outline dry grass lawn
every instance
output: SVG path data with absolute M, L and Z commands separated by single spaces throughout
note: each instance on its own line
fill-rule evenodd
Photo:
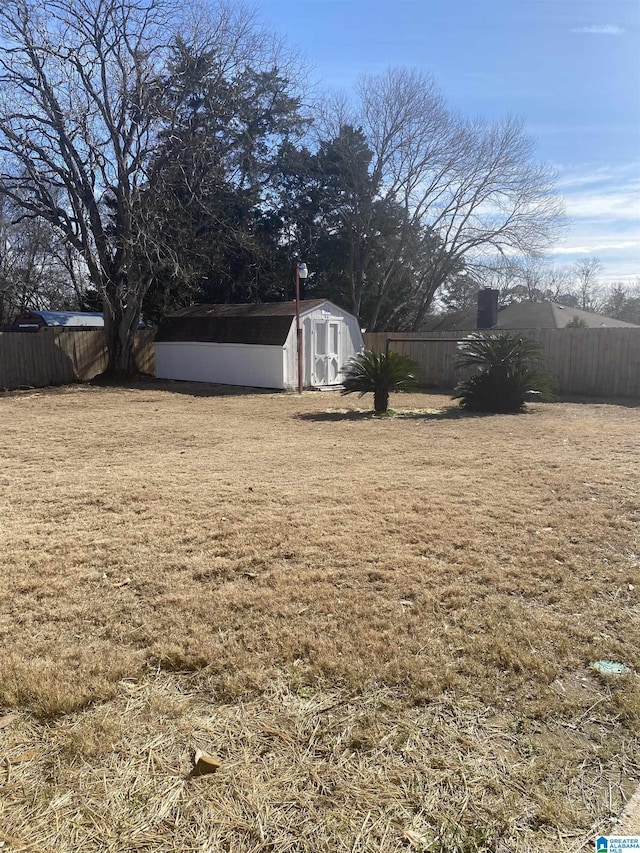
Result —
M 639 407 L 583 403 L 535 405 L 519 416 L 460 416 L 445 396 L 415 395 L 391 398 L 399 416 L 379 420 L 363 413 L 369 401 L 330 394 L 202 394 L 202 386 L 154 383 L 125 389 L 79 387 L 3 395 L 0 402 L 0 838 L 8 851 L 83 853 L 135 851 L 273 851 L 392 853 L 398 851 L 545 853 L 591 849 L 596 832 L 606 832 L 640 777 L 638 677 L 605 678 L 588 667 L 594 659 L 614 659 L 640 672 Z M 189 777 L 194 749 L 217 753 L 223 764 L 213 776 Z

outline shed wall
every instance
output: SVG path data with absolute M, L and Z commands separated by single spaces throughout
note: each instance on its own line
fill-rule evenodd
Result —
M 160 378 L 175 379 L 290 390 L 297 389 L 297 341 L 295 317 L 287 318 L 289 329 L 283 346 L 204 340 L 160 340 L 155 343 L 156 363 L 156 375 Z M 362 351 L 364 343 L 357 319 L 331 303 L 323 301 L 313 308 L 304 311 L 301 318 L 303 333 L 303 384 L 305 388 L 324 387 L 341 384 L 342 379 L 341 370 L 352 356 Z M 328 325 L 332 320 L 338 323 L 338 345 L 332 359 L 323 360 L 318 351 L 318 338 L 324 334 L 324 345 L 326 350 L 328 338 Z M 324 330 L 318 323 L 326 324 Z
M 332 319 L 340 321 L 339 352 L 338 356 L 340 368 L 344 367 L 349 359 L 363 350 L 364 343 L 357 319 L 331 303 L 327 302 L 314 309 L 306 312 L 302 316 L 303 352 L 303 383 L 305 388 L 316 387 L 312 370 L 313 357 L 317 351 L 316 332 L 316 321 Z M 285 388 L 294 389 L 297 384 L 297 353 L 295 319 L 284 346 L 285 360 L 284 368 Z M 337 385 L 342 381 L 342 373 L 337 378 Z
M 297 338 L 296 323 L 295 318 L 292 323 L 283 348 L 283 387 L 288 390 L 297 390 Z M 308 388 L 308 379 L 306 373 L 303 367 L 303 385 Z M 304 345 L 304 330 L 303 332 L 303 347 Z
M 156 374 L 158 378 L 280 389 L 284 388 L 283 369 L 283 348 L 274 346 L 196 342 L 157 342 L 155 346 Z

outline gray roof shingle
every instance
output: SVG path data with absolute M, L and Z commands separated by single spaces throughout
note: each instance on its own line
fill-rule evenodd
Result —
M 565 328 L 575 317 L 586 322 L 588 328 L 618 327 L 639 328 L 637 325 L 580 309 L 567 307 L 556 302 L 546 301 L 524 301 L 511 304 L 498 309 L 498 322 L 491 329 L 552 329 Z M 477 310 L 473 309 L 447 316 L 439 323 L 431 328 L 435 330 L 477 330 Z
M 239 343 L 270 346 L 284 346 L 295 314 L 295 301 L 276 303 L 224 304 L 197 304 L 169 314 L 161 321 L 156 338 L 156 342 L 196 342 Z M 300 301 L 301 314 L 328 302 L 324 298 Z

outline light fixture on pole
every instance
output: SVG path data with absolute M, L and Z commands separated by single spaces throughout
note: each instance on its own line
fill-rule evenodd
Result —
M 297 354 L 298 376 L 297 389 L 299 394 L 302 394 L 303 386 L 302 331 L 300 317 L 300 279 L 306 279 L 308 276 L 308 270 L 305 263 L 296 263 L 295 272 L 296 329 L 297 333 Z

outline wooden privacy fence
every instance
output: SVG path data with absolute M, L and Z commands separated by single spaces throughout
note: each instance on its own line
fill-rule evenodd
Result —
M 572 329 L 488 330 L 483 334 L 498 334 L 507 332 L 538 341 L 542 347 L 545 370 L 555 378 L 555 391 L 561 395 L 579 395 L 599 397 L 640 397 L 640 329 L 620 328 Z M 451 390 L 462 376 L 453 366 L 458 344 L 451 341 L 438 341 L 442 338 L 462 337 L 471 333 L 462 331 L 407 333 L 380 332 L 364 334 L 365 347 L 383 353 L 388 338 L 395 339 L 389 345 L 390 349 L 409 356 L 421 366 L 420 380 L 423 385 Z
M 107 358 L 104 332 L 99 329 L 88 330 L 48 327 L 33 333 L 12 331 L 0 333 L 0 389 L 14 389 L 26 386 L 38 387 L 90 380 L 106 368 Z M 135 353 L 139 371 L 154 374 L 153 329 L 136 331 Z
M 536 340 L 542 345 L 546 370 L 555 377 L 557 394 L 602 397 L 640 397 L 640 329 L 626 328 L 598 328 L 592 329 L 512 330 L 515 334 Z M 0 332 L 0 389 L 13 389 L 25 386 L 39 387 L 90 380 L 106 368 L 106 350 L 103 330 L 81 330 L 55 327 L 42 329 L 36 333 L 14 332 Z M 414 359 L 421 367 L 421 382 L 427 386 L 451 390 L 462 375 L 453 369 L 458 343 L 439 339 L 465 336 L 465 331 L 441 332 L 413 333 L 378 332 L 365 334 L 365 346 L 376 351 L 384 352 L 388 337 L 395 338 L 389 347 Z M 153 329 L 137 331 L 135 349 L 138 366 L 142 373 L 154 374 Z M 426 343 L 416 338 L 429 338 Z

